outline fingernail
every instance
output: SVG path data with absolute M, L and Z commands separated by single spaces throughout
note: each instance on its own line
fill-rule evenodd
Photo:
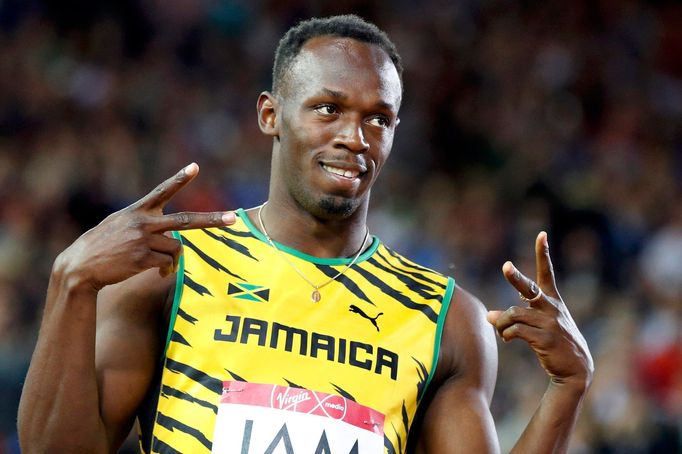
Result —
M 198 165 L 194 162 L 193 162 L 184 168 L 184 173 L 187 175 L 193 175 L 197 173 L 198 169 Z
M 234 212 L 227 212 L 222 215 L 221 219 L 223 223 L 228 224 L 235 222 L 236 218 Z
M 513 271 L 514 268 L 512 262 L 510 261 L 508 261 L 504 263 L 502 268 L 504 272 L 506 270 L 504 269 L 511 271 L 509 272 Z

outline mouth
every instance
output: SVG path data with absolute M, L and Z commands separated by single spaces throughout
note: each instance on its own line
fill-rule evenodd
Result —
M 347 167 L 343 168 L 328 164 L 320 163 L 322 169 L 326 172 L 345 179 L 352 180 L 362 176 L 366 173 L 366 169 L 361 169 L 355 165 L 354 168 L 349 168 Z

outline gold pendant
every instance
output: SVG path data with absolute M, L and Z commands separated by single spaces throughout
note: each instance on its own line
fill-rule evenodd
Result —
M 316 303 L 320 301 L 321 300 L 321 296 L 320 292 L 316 289 L 312 292 L 311 297 L 312 301 Z

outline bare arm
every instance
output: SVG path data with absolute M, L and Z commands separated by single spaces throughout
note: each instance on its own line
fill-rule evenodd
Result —
M 175 275 L 161 278 L 155 270 L 148 270 L 133 277 L 122 283 L 106 287 L 100 292 L 97 303 L 97 321 L 95 359 L 99 409 L 107 434 L 110 449 L 119 447 L 130 430 L 135 415 L 150 386 L 162 354 L 168 322 L 165 309 L 172 303 Z
M 514 306 L 505 311 L 490 311 L 486 317 L 504 340 L 523 339 L 533 349 L 550 378 L 550 384 L 530 422 L 513 449 L 511 453 L 565 453 L 582 401 L 591 381 L 593 369 L 592 359 L 584 339 L 578 330 L 556 289 L 553 272 L 546 241 L 546 234 L 541 233 L 536 242 L 537 285 L 517 271 L 511 263 L 506 263 L 503 272 L 507 280 L 526 297 L 534 297 L 528 300 L 529 307 Z M 498 453 L 499 447 L 489 407 L 495 381 L 497 362 L 493 332 L 486 320 L 485 308 L 479 302 L 459 288 L 453 296 L 453 301 L 447 318 L 441 346 L 441 360 L 434 384 L 440 384 L 426 411 L 419 446 L 421 451 L 431 453 Z
M 225 225 L 233 221 L 234 216 L 223 217 L 223 213 L 184 213 L 163 215 L 162 209 L 171 197 L 197 174 L 198 166 L 191 165 L 162 184 L 140 201 L 110 216 L 78 239 L 58 257 L 53 266 L 40 333 L 26 380 L 19 408 L 18 431 L 23 452 L 108 452 L 116 449 L 129 429 L 136 410 L 149 385 L 160 350 L 161 312 L 181 250 L 180 242 L 163 234 L 169 230 Z
M 433 384 L 438 387 L 424 415 L 422 428 L 418 443 L 418 452 L 431 453 L 498 453 L 499 449 L 493 420 L 489 408 L 495 386 L 497 370 L 497 349 L 494 331 L 485 318 L 486 311 L 482 304 L 468 293 L 460 288 L 456 287 L 446 320 L 441 343 L 441 355 Z

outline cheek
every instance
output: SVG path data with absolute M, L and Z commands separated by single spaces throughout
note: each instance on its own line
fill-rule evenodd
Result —
M 338 133 L 337 126 L 331 123 L 319 122 L 310 122 L 301 125 L 298 132 L 302 142 L 303 142 L 308 146 L 309 150 L 314 150 L 332 143 L 335 137 Z
M 380 136 L 376 142 L 376 153 L 373 160 L 375 163 L 377 174 L 379 170 L 380 171 L 390 154 L 392 148 L 393 138 L 394 137 L 392 133 L 387 132 Z
M 323 124 L 312 124 L 309 122 L 300 122 L 295 125 L 290 125 L 287 132 L 288 140 L 287 146 L 296 154 L 305 155 L 316 150 L 320 147 L 330 142 L 334 135 L 332 128 Z
M 283 165 L 290 169 L 298 166 L 298 159 L 300 155 L 304 154 L 309 145 L 308 132 L 305 127 L 293 125 L 288 122 L 282 122 L 282 128 L 283 132 L 280 137 L 280 151 L 284 160 Z
M 378 157 L 376 163 L 376 174 L 378 175 L 383 167 L 388 157 L 389 153 L 385 153 Z

